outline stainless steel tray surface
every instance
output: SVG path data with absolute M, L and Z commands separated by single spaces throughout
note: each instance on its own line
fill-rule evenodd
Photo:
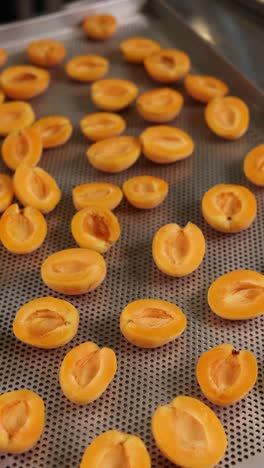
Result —
M 219 467 L 223 468 L 248 466 L 260 468 L 264 465 L 264 390 L 263 373 L 264 317 L 244 322 L 232 322 L 221 320 L 209 310 L 206 297 L 207 290 L 212 281 L 223 273 L 240 268 L 263 271 L 264 192 L 246 181 L 242 171 L 242 159 L 250 149 L 263 141 L 263 113 L 261 118 L 263 96 L 256 89 L 177 18 L 164 2 L 154 1 L 144 13 L 125 13 L 128 2 L 110 2 L 97 8 L 118 13 L 121 25 L 117 36 L 104 43 L 89 42 L 77 28 L 77 23 L 85 11 L 70 11 L 34 25 L 39 35 L 63 39 L 68 49 L 67 57 L 90 52 L 104 55 L 111 61 L 110 76 L 132 79 L 143 90 L 156 87 L 141 66 L 128 65 L 122 59 L 118 50 L 119 42 L 126 37 L 143 35 L 157 39 L 163 46 L 184 48 L 191 55 L 195 70 L 224 77 L 231 84 L 232 92 L 246 99 L 251 108 L 252 119 L 248 133 L 238 141 L 228 142 L 215 137 L 205 125 L 203 114 L 204 108 L 186 96 L 181 86 L 176 86 L 184 93 L 185 103 L 183 111 L 172 124 L 189 132 L 195 142 L 195 152 L 189 159 L 169 166 L 161 166 L 150 163 L 143 156 L 130 170 L 114 175 L 103 174 L 89 166 L 85 154 L 88 144 L 79 129 L 80 118 L 94 110 L 89 95 L 89 85 L 74 83 L 68 79 L 62 66 L 52 71 L 52 84 L 46 94 L 31 101 L 37 116 L 61 114 L 69 117 L 75 126 L 72 138 L 65 146 L 44 152 L 40 165 L 55 177 L 63 192 L 62 201 L 52 213 L 47 216 L 49 230 L 47 239 L 41 248 L 30 255 L 16 257 L 0 246 L 1 258 L 0 280 L 1 340 L 0 351 L 1 393 L 20 388 L 32 388 L 44 398 L 46 406 L 46 424 L 42 438 L 33 450 L 21 455 L 0 455 L 0 468 L 77 468 L 86 447 L 95 437 L 104 431 L 114 428 L 140 435 L 150 451 L 154 468 L 173 467 L 156 449 L 151 433 L 151 416 L 158 405 L 164 404 L 179 394 L 191 395 L 209 404 L 199 389 L 195 376 L 196 361 L 202 352 L 217 344 L 230 342 L 239 348 L 248 348 L 256 354 L 259 366 L 259 376 L 256 386 L 245 399 L 231 407 L 217 408 L 210 404 L 222 421 L 228 436 L 228 450 Z M 151 174 L 166 179 L 170 185 L 169 196 L 160 207 L 149 211 L 136 210 L 124 201 L 116 211 L 122 227 L 122 238 L 105 256 L 108 268 L 106 280 L 95 292 L 77 297 L 67 297 L 80 311 L 80 325 L 78 333 L 72 342 L 60 349 L 46 350 L 34 349 L 16 340 L 12 333 L 12 322 L 17 309 L 31 299 L 44 295 L 65 296 L 54 293 L 43 284 L 40 277 L 40 267 L 44 259 L 55 251 L 76 245 L 70 233 L 70 222 L 74 212 L 70 191 L 75 185 L 91 181 L 110 181 L 121 185 L 127 178 L 140 174 Z M 80 407 L 70 403 L 62 394 L 58 380 L 58 371 L 62 358 L 74 346 L 89 339 L 101 346 L 111 346 L 118 355 L 118 372 L 114 380 L 102 397 L 92 404 Z M 119 330 L 119 314 L 129 301 L 148 297 L 164 299 L 178 304 L 188 317 L 188 325 L 184 334 L 172 343 L 155 350 L 140 349 L 126 342 Z M 200 225 L 206 237 L 207 253 L 202 265 L 192 275 L 178 279 L 167 277 L 155 267 L 151 254 L 151 244 L 154 233 L 164 224 L 172 221 L 184 226 L 189 220 Z M 244 184 L 256 194 L 258 205 L 258 216 L 252 227 L 239 234 L 225 235 L 212 230 L 202 218 L 200 208 L 202 194 L 211 186 L 220 182 Z M 0 38 L 13 38 L 10 63 L 25 63 L 25 54 L 19 41 L 23 25 L 0 29 Z M 138 136 L 148 124 L 139 117 L 134 106 L 122 113 L 128 124 L 126 134 Z M 1 172 L 8 172 L 1 161 Z M 23 48 L 28 39 L 24 32 Z

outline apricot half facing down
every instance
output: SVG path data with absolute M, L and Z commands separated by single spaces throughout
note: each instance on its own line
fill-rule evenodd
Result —
M 188 72 L 191 65 L 190 60 L 187 54 L 182 51 L 175 49 L 162 49 L 148 56 L 144 61 L 144 65 L 146 70 L 151 77 L 156 81 L 163 83 L 172 83 L 177 81 L 184 77 Z
M 151 462 L 149 454 L 143 441 L 139 437 L 114 430 L 109 430 L 96 437 L 86 449 L 81 461 L 80 468 L 111 468 L 109 467 L 118 468 L 151 468 Z
M 179 277 L 187 275 L 191 273 L 199 267 L 204 257 L 206 248 L 205 239 L 203 234 L 199 227 L 189 221 L 183 229 L 178 225 L 173 223 L 162 226 L 154 236 L 152 246 L 152 253 L 154 261 L 158 268 L 164 273 L 170 276 Z
M 107 209 L 112 210 L 118 206 L 122 200 L 123 196 L 122 190 L 116 185 L 111 183 L 105 182 L 94 182 L 92 183 L 82 184 L 75 187 L 72 192 L 73 202 L 76 210 L 80 210 L 91 205 L 96 205 L 102 207 L 109 208 Z
M 31 42 L 28 46 L 27 49 L 27 55 L 29 59 L 32 63 L 41 67 L 53 67 L 61 63 L 66 55 L 66 51 L 65 47 L 63 43 L 52 39 L 42 39 Z
M 67 353 L 62 362 L 59 373 L 60 384 L 63 392 L 68 399 L 74 403 L 79 404 L 88 404 L 99 398 L 109 385 L 113 379 L 117 369 L 117 363 L 116 356 L 113 350 L 105 347 L 100 349 L 94 342 L 86 342 L 77 346 Z
M 184 85 L 187 92 L 192 98 L 198 101 L 203 103 L 207 103 L 211 100 L 216 97 L 220 97 L 224 96 L 229 92 L 229 88 L 223 81 L 212 76 L 188 74 L 184 81 Z
M 35 119 L 35 115 L 31 105 L 25 102 L 21 101 L 15 101 L 13 102 L 7 102 L 0 104 L 0 136 L 5 136 L 12 132 L 24 129 L 24 128 L 29 126 L 33 123 Z
M 246 104 L 242 100 L 237 97 L 229 96 L 224 97 L 219 97 L 215 98 L 208 103 L 205 110 L 205 117 L 208 127 L 217 135 L 226 139 L 237 139 L 244 135 L 248 128 L 250 116 L 249 115 L 249 110 Z
M 120 317 L 120 328 L 122 333 L 128 341 L 137 346 L 145 348 L 156 348 L 172 341 L 181 335 L 185 329 L 187 322 L 186 317 L 178 306 L 167 301 L 156 299 L 142 299 L 129 303 L 123 310 Z
M 247 350 L 238 351 L 230 344 L 222 344 L 211 349 L 202 354 L 199 359 L 197 364 L 196 373 L 197 379 L 201 389 L 206 398 L 214 404 L 222 406 L 229 405 L 237 402 L 243 398 L 252 388 L 257 380 L 258 368 L 257 362 L 253 353 Z
M 42 143 L 40 135 L 33 127 L 27 127 L 25 129 L 10 133 L 5 139 L 2 146 L 1 150 L 3 159 L 5 163 L 11 170 L 15 171 L 20 163 L 23 162 L 29 166 L 33 166 L 37 165 L 41 157 L 42 153 Z
M 41 94 L 48 88 L 50 81 L 50 76 L 49 72 L 41 68 L 29 65 L 17 65 L 5 69 L 2 73 L 0 79 L 1 86 L 7 96 L 13 99 L 21 100 L 25 100 L 30 99 L 37 96 Z
M 41 397 L 31 390 L 23 389 L 8 392 L 0 395 L 0 452 L 5 453 L 22 453 L 31 449 L 38 441 L 43 431 L 45 422 L 45 410 L 44 403 Z
M 72 134 L 73 128 L 71 123 L 67 117 L 55 115 L 51 116 L 44 117 L 35 122 L 33 128 L 39 132 L 41 137 L 43 148 L 51 148 L 59 146 L 65 144 L 70 138 Z
M 0 213 L 6 210 L 6 209 L 12 202 L 14 194 L 13 188 L 13 184 L 11 179 L 8 175 L 0 173 Z
M 227 445 L 227 438 L 223 427 L 220 421 L 214 412 L 206 405 L 200 401 L 194 398 L 186 396 L 178 396 L 168 404 L 157 408 L 152 419 L 152 430 L 155 441 L 161 452 L 173 463 L 183 468 L 211 468 L 217 465 L 224 455 Z
M 136 104 L 138 113 L 146 120 L 151 122 L 160 123 L 164 123 L 174 119 L 180 112 L 182 108 L 184 100 L 182 95 L 177 91 L 173 89 L 169 88 L 157 88 L 159 89 L 150 90 L 145 92 L 138 97 Z
M 130 38 L 123 40 L 120 45 L 120 49 L 124 59 L 128 62 L 133 63 L 143 63 L 145 58 L 149 56 L 155 52 L 159 51 L 161 47 L 157 42 L 151 39 L 143 37 L 130 37 Z
M 257 208 L 257 203 L 254 194 L 249 190 L 246 187 L 234 184 L 220 184 L 210 188 L 204 195 L 202 201 L 202 214 L 209 225 L 220 232 L 235 233 L 247 229 L 253 222 L 256 216 Z
M 83 118 L 80 122 L 81 131 L 86 137 L 92 141 L 98 141 L 109 138 L 113 137 L 118 136 L 124 131 L 126 127 L 126 123 L 124 119 L 120 116 L 118 114 L 105 112 L 97 112 L 88 115 Z
M 152 176 L 136 176 L 125 181 L 123 185 L 123 189 L 125 196 L 131 205 L 137 208 L 144 209 L 150 209 L 156 207 L 162 203 L 166 197 L 168 193 L 168 184 L 165 180 Z
M 244 160 L 244 164 L 243 169 L 244 169 L 244 173 L 248 180 L 249 180 L 256 185 L 260 186 L 264 186 L 264 144 L 260 144 L 251 150 L 246 156 Z
M 112 78 L 108 78 L 110 79 L 100 80 L 92 84 L 91 89 L 91 98 L 95 106 L 99 109 L 107 111 L 118 111 L 125 108 L 131 104 L 137 96 L 138 92 L 138 87 L 131 81 L 120 79 Z
M 105 58 L 101 56 L 97 55 L 80 55 L 74 57 L 66 64 L 65 69 L 68 76 L 74 80 L 82 82 L 90 82 L 98 80 L 104 77 L 108 71 L 109 67 L 109 61 Z
M 109 14 L 98 14 L 96 15 L 91 15 L 87 17 L 84 21 L 82 26 L 87 36 L 92 39 L 97 40 L 106 40 L 112 36 L 116 33 L 118 24 L 116 19 L 113 15 Z
M 117 173 L 127 169 L 135 163 L 139 157 L 141 152 L 141 146 L 139 141 L 137 138 L 129 136 L 120 136 L 118 137 L 109 138 L 92 144 L 88 149 L 86 154 L 89 162 L 95 168 L 108 173 Z
M 257 272 L 249 270 L 235 270 L 219 277 L 212 283 L 208 291 L 208 303 L 212 311 L 220 317 L 231 320 L 245 320 L 257 317 L 258 316 L 264 314 L 264 276 Z
M 73 295 L 80 295 L 91 291 L 97 288 L 102 282 L 106 275 L 106 264 L 104 258 L 97 252 L 92 250 L 79 248 L 72 248 L 59 251 L 49 256 L 43 263 L 41 269 L 41 276 L 43 281 L 47 286 L 56 291 L 64 294 Z

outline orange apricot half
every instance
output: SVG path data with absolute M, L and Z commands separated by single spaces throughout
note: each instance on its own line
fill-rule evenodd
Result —
M 59 64 L 64 60 L 66 53 L 65 47 L 63 43 L 52 39 L 40 39 L 42 40 L 37 40 L 30 43 L 27 48 L 27 56 L 30 61 L 34 64 L 41 67 L 53 67 Z
M 154 236 L 152 246 L 152 253 L 155 264 L 162 272 L 170 276 L 179 277 L 187 275 L 191 273 L 199 267 L 205 255 L 206 245 L 204 235 L 198 226 L 190 222 L 188 222 L 184 228 L 183 228 L 178 225 L 173 223 L 162 226 Z
M 117 185 L 105 182 L 95 182 L 93 183 L 83 184 L 75 187 L 72 192 L 73 202 L 76 210 L 80 210 L 91 205 L 95 205 L 112 210 L 118 206 L 122 200 L 123 196 L 122 191 Z
M 25 343 L 40 348 L 52 349 L 63 346 L 67 343 L 76 335 L 79 322 L 79 314 L 77 310 L 72 304 L 67 301 L 48 296 L 35 299 L 23 305 L 18 311 L 13 322 L 13 331 L 16 338 Z
M 31 449 L 38 441 L 43 431 L 45 422 L 45 407 L 42 398 L 37 394 L 31 390 L 23 389 L 8 392 L 0 395 L 0 452 L 5 453 L 22 453 Z
M 194 143 L 191 137 L 185 132 L 177 128 L 161 125 L 149 127 L 141 133 L 140 138 L 142 146 L 142 151 L 146 158 L 156 163 L 163 164 L 167 164 L 187 158 L 191 155 L 194 149 Z
M 226 139 L 237 139 L 244 135 L 248 128 L 250 118 L 248 106 L 243 101 L 237 97 L 229 96 L 224 97 L 217 97 L 211 100 L 207 105 L 205 111 L 205 119 L 209 128 L 217 135 Z
M 47 232 L 47 224 L 45 219 L 41 212 L 35 208 L 28 206 L 23 209 L 19 208 L 18 204 L 12 204 L 6 209 L 1 218 L 0 223 L 0 237 L 1 241 L 5 247 L 7 249 L 11 252 L 18 254 L 24 254 L 29 253 L 37 249 L 45 240 Z
M 221 80 L 211 76 L 204 75 L 200 75 L 188 74 L 184 81 L 184 85 L 187 92 L 192 98 L 198 101 L 203 103 L 207 103 L 216 97 L 221 97 L 226 95 L 229 91 L 228 86 Z
M 100 80 L 92 84 L 91 89 L 91 98 L 95 106 L 99 109 L 110 111 L 117 111 L 125 108 L 131 104 L 137 96 L 138 92 L 138 87 L 131 81 L 120 79 L 112 78 L 108 78 L 110 79 Z
M 133 165 L 139 157 L 141 152 L 141 146 L 139 141 L 137 138 L 129 136 L 118 136 L 120 137 L 115 137 L 96 142 L 89 147 L 86 154 L 89 162 L 95 168 L 108 173 L 115 173 L 123 171 L 127 169 Z
M 13 185 L 11 178 L 8 175 L 0 173 L 0 213 L 6 210 L 6 209 L 12 202 L 14 194 Z
M 168 193 L 168 184 L 165 180 L 152 176 L 138 176 L 131 178 L 124 182 L 123 189 L 125 196 L 131 205 L 137 208 L 144 209 L 150 209 L 159 206 L 163 202 L 166 197 Z
M 249 190 L 246 187 L 234 184 L 219 184 L 209 189 L 204 195 L 202 201 L 202 214 L 209 225 L 220 232 L 235 233 L 247 229 L 253 222 L 256 216 L 257 208 L 257 203 L 254 194 Z
M 6 63 L 8 56 L 6 50 L 2 48 L 0 48 L 0 67 L 1 67 Z
M 113 137 L 118 136 L 125 130 L 126 126 L 126 122 L 122 117 L 117 114 L 113 113 L 101 112 L 93 113 L 86 116 L 80 121 L 80 125 L 82 133 L 89 139 L 92 141 L 98 141 L 109 138 Z
M 28 65 L 20 65 L 7 68 L 1 73 L 0 81 L 2 88 L 7 96 L 13 99 L 24 100 L 30 99 L 41 94 L 48 88 L 50 81 L 50 75 L 48 71 L 42 69 L 34 66 Z
M 260 186 L 264 186 L 264 144 L 260 144 L 251 150 L 246 156 L 244 160 L 244 164 L 243 169 L 244 169 L 244 173 L 248 180 L 249 180 L 256 185 Z
M 101 253 L 105 253 L 107 251 L 116 243 L 120 236 L 120 226 L 117 217 L 107 208 L 96 205 L 91 205 L 79 211 L 73 216 L 71 224 L 71 232 L 77 244 L 83 248 L 89 248 Z
M 115 353 L 112 349 L 105 347 L 100 349 L 94 342 L 86 342 L 77 346 L 67 353 L 62 362 L 59 373 L 59 378 L 61 387 L 64 394 L 70 401 L 81 405 L 90 403 L 99 398 L 109 385 L 113 379 L 117 369 L 117 362 Z
M 227 438 L 223 427 L 220 421 L 214 412 L 206 405 L 197 399 L 187 396 L 178 396 L 168 404 L 157 408 L 152 418 L 152 430 L 155 441 L 161 452 L 173 463 L 184 468 L 211 468 L 217 465 L 224 455 L 227 447 Z
M 90 82 L 98 80 L 104 77 L 108 71 L 109 67 L 109 61 L 105 58 L 101 56 L 97 55 L 81 55 L 72 58 L 66 65 L 65 68 L 67 74 L 71 79 L 82 82 Z
M 131 37 L 121 42 L 120 49 L 124 59 L 128 62 L 133 63 L 143 63 L 145 59 L 152 54 L 160 50 L 161 48 L 159 44 L 155 41 L 151 39 L 143 37 Z
M 39 133 L 32 127 L 27 127 L 25 129 L 13 132 L 8 135 L 5 139 L 2 146 L 1 150 L 3 159 L 5 163 L 11 170 L 15 171 L 20 163 L 23 162 L 29 166 L 33 166 L 37 165 L 41 157 L 42 153 L 42 141 Z
M 129 303 L 123 310 L 120 317 L 120 329 L 122 333 L 128 341 L 137 346 L 145 348 L 156 348 L 172 341 L 181 335 L 185 329 L 187 322 L 186 317 L 178 306 L 167 301 L 156 299 L 142 299 Z
M 3 91 L 1 89 L 0 92 L 0 104 L 4 102 L 5 98 L 5 95 Z
M 5 136 L 14 131 L 21 130 L 29 126 L 33 123 L 35 119 L 35 115 L 31 105 L 25 102 L 21 101 L 16 101 L 12 102 L 7 102 L 0 104 L 0 136 Z
M 106 275 L 106 264 L 104 259 L 101 254 L 93 250 L 78 248 L 72 248 L 59 251 L 46 258 L 41 267 L 41 276 L 44 283 L 50 288 L 61 293 L 71 295 L 80 295 L 91 291 L 97 288 L 102 282 Z
M 212 311 L 220 317 L 231 320 L 245 320 L 257 317 L 258 316 L 264 314 L 264 276 L 257 272 L 249 270 L 235 270 L 219 277 L 212 283 L 208 291 L 208 303 Z
M 144 65 L 146 70 L 151 77 L 156 81 L 164 83 L 172 83 L 177 81 L 184 77 L 188 73 L 191 64 L 188 55 L 182 51 L 175 49 L 162 49 L 148 56 L 144 61 Z
M 15 194 L 19 201 L 25 206 L 31 206 L 39 210 L 44 213 L 48 213 L 54 209 L 59 202 L 61 197 L 61 192 L 54 178 L 46 171 L 39 167 L 30 167 L 23 163 L 21 163 L 16 170 L 13 179 L 13 183 Z
M 153 90 L 147 91 L 140 95 L 137 100 L 136 104 L 138 112 L 145 120 L 158 123 L 162 123 L 167 122 L 174 119 L 180 112 L 182 108 L 184 100 L 182 95 L 178 91 L 168 88 L 159 88 Z
M 233 404 L 245 397 L 248 392 L 252 389 L 257 379 L 258 369 L 257 361 L 253 353 L 247 350 L 236 350 L 232 344 L 222 344 L 211 349 L 202 354 L 197 362 L 196 373 L 197 379 L 201 389 L 206 398 L 214 404 L 221 406 Z
M 51 148 L 59 146 L 65 144 L 70 138 L 72 134 L 73 128 L 71 123 L 69 119 L 63 116 L 53 115 L 55 116 L 50 116 L 44 117 L 40 119 L 34 123 L 33 128 L 39 132 L 41 137 L 43 148 Z
M 96 15 L 91 15 L 87 17 L 84 21 L 82 25 L 83 29 L 88 37 L 95 40 L 105 40 L 111 37 L 116 33 L 118 25 L 117 20 L 113 15 L 109 14 L 98 14 Z
M 151 468 L 151 462 L 149 454 L 143 441 L 137 436 L 120 432 L 116 430 L 110 430 L 100 435 L 96 438 L 93 441 L 86 449 L 81 461 L 80 468 L 97 468 L 101 467 L 130 468 Z

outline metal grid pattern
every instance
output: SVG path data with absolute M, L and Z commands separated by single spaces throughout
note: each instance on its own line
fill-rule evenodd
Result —
M 173 467 L 159 453 L 152 438 L 150 427 L 152 413 L 158 405 L 164 404 L 180 393 L 194 396 L 208 403 L 202 395 L 195 378 L 195 366 L 199 355 L 211 346 L 229 341 L 239 348 L 248 348 L 256 354 L 260 370 L 257 384 L 246 398 L 232 407 L 220 408 L 213 407 L 227 431 L 229 443 L 226 455 L 219 467 L 228 468 L 264 451 L 263 429 L 264 411 L 263 354 L 264 317 L 241 323 L 224 321 L 213 314 L 208 308 L 206 294 L 208 287 L 215 278 L 224 273 L 237 268 L 247 268 L 263 271 L 263 231 L 264 193 L 247 182 L 242 172 L 242 161 L 248 150 L 261 141 L 253 122 L 246 136 L 236 142 L 221 141 L 207 129 L 203 117 L 203 106 L 194 103 L 185 95 L 185 105 L 181 114 L 172 124 L 190 133 L 196 144 L 194 155 L 187 160 L 168 166 L 161 166 L 150 163 L 142 156 L 134 166 L 121 174 L 111 175 L 104 174 L 90 167 L 85 156 L 88 144 L 78 128 L 79 121 L 86 114 L 94 110 L 89 97 L 89 85 L 70 82 L 61 67 L 52 72 L 53 78 L 51 86 L 47 93 L 31 102 L 38 116 L 61 114 L 69 117 L 75 126 L 74 135 L 65 146 L 44 152 L 40 165 L 55 177 L 63 192 L 62 201 L 52 213 L 47 216 L 49 230 L 47 239 L 40 249 L 26 256 L 15 256 L 0 247 L 1 263 L 0 277 L 1 343 L 0 349 L 1 393 L 14 389 L 31 388 L 44 398 L 46 406 L 46 423 L 43 437 L 33 450 L 18 456 L 0 455 L 0 468 L 77 468 L 84 450 L 94 437 L 111 428 L 134 433 L 142 437 L 151 453 L 153 468 Z M 127 178 L 141 174 L 151 174 L 166 179 L 170 185 L 169 196 L 160 207 L 149 211 L 136 210 L 124 201 L 116 211 L 122 230 L 121 240 L 105 255 L 108 267 L 107 279 L 95 292 L 78 297 L 67 297 L 80 311 L 80 324 L 77 336 L 63 348 L 55 350 L 38 350 L 18 342 L 12 334 L 12 322 L 17 309 L 31 299 L 52 293 L 55 297 L 66 297 L 49 290 L 40 279 L 40 265 L 51 252 L 76 245 L 70 233 L 70 222 L 74 212 L 70 191 L 75 185 L 91 181 L 109 181 L 121 185 Z M 63 356 L 74 346 L 86 340 L 95 341 L 98 345 L 111 347 L 117 352 L 118 372 L 113 382 L 100 399 L 87 406 L 79 407 L 66 400 L 59 387 L 58 370 Z M 188 325 L 184 334 L 176 341 L 156 350 L 144 350 L 127 343 L 119 331 L 119 313 L 129 301 L 147 297 L 160 298 L 177 303 L 188 316 Z M 184 226 L 190 220 L 199 225 L 207 238 L 207 254 L 201 266 L 190 276 L 178 279 L 165 276 L 154 265 L 151 255 L 151 242 L 154 234 L 164 223 L 175 222 Z M 241 183 L 254 191 L 258 202 L 258 216 L 252 227 L 246 231 L 235 235 L 224 235 L 212 230 L 203 220 L 200 210 L 201 197 L 210 186 L 221 182 Z M 128 78 L 136 82 L 142 90 L 157 87 L 147 76 L 142 67 L 125 64 L 118 51 L 119 41 L 128 36 L 141 35 L 155 38 L 164 46 L 177 46 L 177 27 L 173 32 L 175 39 L 174 43 L 157 21 L 139 14 L 121 27 L 117 36 L 104 44 L 90 43 L 79 32 L 64 37 L 69 57 L 84 53 L 97 53 L 105 55 L 111 62 L 110 76 Z M 137 135 L 147 126 L 132 107 L 122 113 L 128 124 L 126 134 Z M 24 63 L 24 53 L 14 54 L 11 63 Z M 7 172 L 1 161 L 1 171 Z

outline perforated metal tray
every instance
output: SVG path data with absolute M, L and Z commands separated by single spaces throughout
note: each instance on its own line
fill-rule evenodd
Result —
M 90 167 L 85 156 L 87 144 L 78 127 L 81 117 L 94 110 L 89 97 L 89 86 L 68 81 L 62 66 L 53 71 L 51 88 L 42 96 L 34 99 L 32 103 L 38 117 L 51 114 L 68 115 L 75 127 L 73 137 L 65 146 L 45 152 L 40 164 L 56 178 L 63 192 L 62 202 L 48 217 L 49 233 L 44 245 L 34 253 L 26 256 L 15 256 L 0 247 L 1 261 L 0 278 L 1 290 L 0 301 L 1 329 L 0 354 L 1 392 L 22 388 L 32 388 L 44 398 L 46 406 L 46 425 L 42 438 L 32 451 L 18 456 L 0 455 L 0 468 L 77 468 L 86 446 L 101 432 L 113 428 L 137 434 L 145 441 L 150 451 L 154 468 L 172 467 L 156 448 L 151 435 L 151 416 L 155 408 L 180 394 L 192 395 L 208 403 L 202 395 L 195 378 L 195 367 L 198 356 L 212 346 L 229 341 L 239 348 L 248 348 L 256 354 L 260 370 L 257 384 L 247 397 L 233 406 L 221 409 L 209 404 L 221 419 L 228 435 L 228 450 L 219 467 L 261 468 L 264 464 L 264 390 L 263 373 L 264 317 L 244 322 L 228 322 L 217 317 L 208 308 L 206 294 L 208 287 L 215 278 L 224 273 L 237 268 L 249 268 L 263 272 L 264 192 L 250 184 L 242 173 L 242 161 L 249 149 L 263 141 L 263 95 L 201 39 L 179 20 L 172 9 L 163 1 L 152 1 L 143 13 L 137 11 L 142 2 L 113 1 L 86 8 L 82 6 L 66 12 L 0 29 L 0 43 L 11 51 L 10 63 L 25 63 L 24 45 L 34 37 L 54 37 L 65 41 L 69 57 L 83 53 L 96 53 L 105 55 L 111 61 L 110 76 L 133 79 L 142 90 L 156 87 L 141 67 L 124 63 L 118 50 L 119 42 L 125 37 L 142 35 L 154 38 L 164 46 L 181 48 L 191 55 L 194 70 L 222 77 L 230 84 L 233 93 L 245 99 L 251 108 L 251 127 L 244 137 L 234 142 L 221 141 L 209 131 L 204 122 L 202 106 L 195 103 L 185 95 L 185 105 L 183 111 L 172 124 L 191 133 L 196 145 L 192 158 L 169 166 L 154 165 L 142 157 L 133 167 L 121 174 L 109 175 L 101 173 Z M 124 201 L 116 211 L 122 227 L 122 238 L 105 256 L 109 272 L 104 283 L 92 294 L 67 298 L 79 309 L 81 317 L 79 331 L 73 341 L 61 349 L 48 351 L 31 348 L 17 341 L 12 333 L 12 322 L 17 309 L 27 301 L 43 295 L 65 296 L 53 293 L 40 280 L 40 266 L 44 259 L 55 251 L 75 245 L 70 232 L 70 223 L 74 210 L 71 199 L 71 190 L 75 185 L 91 181 L 110 181 L 121 185 L 127 178 L 140 174 L 152 174 L 166 179 L 170 185 L 169 197 L 161 206 L 147 212 L 134 209 Z M 102 397 L 91 405 L 79 407 L 72 404 L 62 395 L 58 381 L 58 370 L 63 356 L 74 346 L 86 340 L 93 340 L 101 346 L 109 346 L 115 349 L 119 363 L 117 376 Z M 119 315 L 124 306 L 132 300 L 149 297 L 160 298 L 177 303 L 188 316 L 187 331 L 177 340 L 159 349 L 145 350 L 130 345 L 119 332 Z M 164 223 L 175 222 L 183 225 L 190 220 L 198 224 L 206 235 L 207 253 L 204 261 L 197 271 L 185 278 L 176 279 L 165 276 L 154 265 L 151 254 L 151 242 L 154 234 Z M 212 230 L 203 220 L 200 210 L 201 197 L 210 186 L 222 182 L 240 183 L 249 187 L 256 194 L 258 205 L 258 216 L 252 227 L 244 232 L 233 235 L 224 235 Z M 88 42 L 76 25 L 88 13 L 95 10 L 112 12 L 118 16 L 121 24 L 117 36 L 104 43 Z M 128 122 L 126 134 L 137 135 L 147 126 L 132 107 L 122 113 Z M 8 172 L 1 161 L 1 172 Z

